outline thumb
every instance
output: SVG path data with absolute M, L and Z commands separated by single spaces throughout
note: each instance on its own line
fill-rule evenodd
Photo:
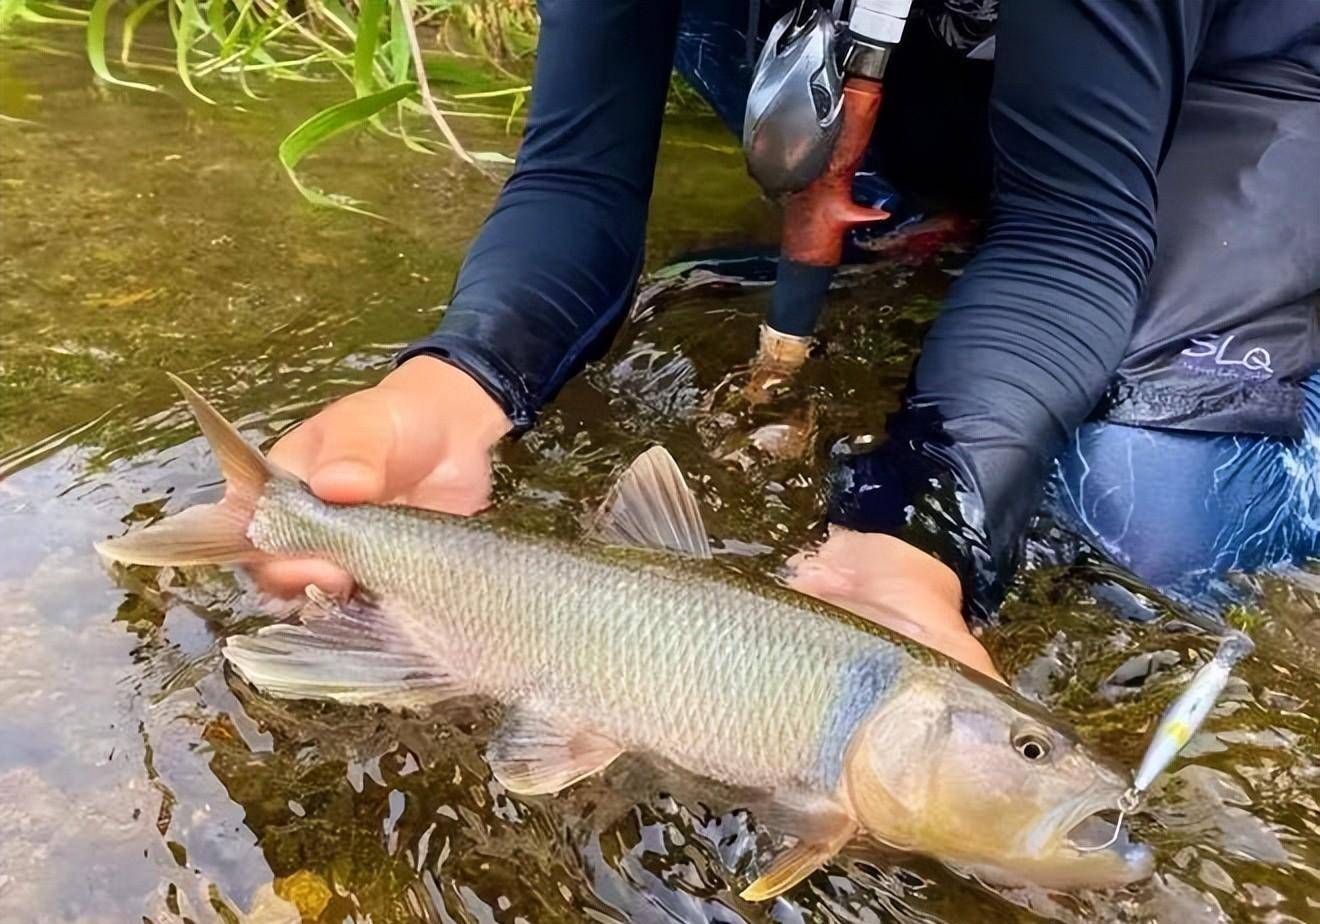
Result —
M 307 481 L 314 494 L 331 503 L 378 503 L 385 500 L 389 459 L 394 441 L 394 433 L 389 414 L 364 406 L 369 403 L 354 399 L 359 396 L 351 396 L 325 411 L 317 421 L 320 438 Z

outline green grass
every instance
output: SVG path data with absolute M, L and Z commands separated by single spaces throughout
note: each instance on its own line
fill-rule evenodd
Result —
M 449 153 L 479 171 L 511 161 L 501 152 L 470 150 L 463 142 L 463 120 L 498 120 L 509 134 L 525 111 L 537 30 L 535 0 L 93 0 L 88 8 L 68 6 L 58 0 L 0 0 L 0 38 L 19 36 L 31 46 L 42 47 L 34 31 L 71 27 L 85 30 L 87 60 L 99 81 L 141 92 L 156 92 L 173 80 L 204 105 L 238 105 L 262 99 L 254 87 L 270 92 L 279 80 L 334 80 L 343 85 L 343 97 L 294 127 L 279 147 L 278 157 L 295 187 L 314 206 L 346 209 L 379 218 L 352 198 L 317 189 L 300 178 L 296 166 L 306 155 L 342 132 L 362 127 L 391 136 L 415 152 L 431 155 Z M 694 109 L 702 105 L 694 91 L 677 78 L 671 84 L 669 109 Z M 144 24 L 154 20 L 167 23 L 170 47 L 162 50 L 139 40 Z
M 372 214 L 350 198 L 321 191 L 298 178 L 297 165 L 308 153 L 344 131 L 364 126 L 392 136 L 416 151 L 432 155 L 448 151 L 478 169 L 509 160 L 499 152 L 467 150 L 453 124 L 470 118 L 501 119 L 508 131 L 525 107 L 536 29 L 534 0 L 127 0 L 94 0 L 86 10 L 47 0 L 0 0 L 0 36 L 59 27 L 84 28 L 88 63 L 101 82 L 144 92 L 158 91 L 166 80 L 175 79 L 193 96 L 209 106 L 260 99 L 253 86 L 270 87 L 278 79 L 341 81 L 345 96 L 292 129 L 279 147 L 278 157 L 298 191 L 312 204 Z M 139 40 L 144 22 L 154 17 L 168 22 L 171 49 L 143 47 Z M 118 37 L 117 60 L 111 61 L 112 34 Z M 448 97 L 432 91 L 431 84 L 443 87 Z

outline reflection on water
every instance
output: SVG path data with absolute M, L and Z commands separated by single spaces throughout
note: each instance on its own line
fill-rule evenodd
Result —
M 281 177 L 272 154 L 282 128 L 321 104 L 320 87 L 280 86 L 274 100 L 247 113 L 92 85 L 81 62 L 8 50 L 0 60 L 0 108 L 28 122 L 0 121 L 0 179 L 4 212 L 0 286 L 0 650 L 0 919 L 18 921 L 484 922 L 601 921 L 1260 921 L 1320 921 L 1319 592 L 1311 576 L 1257 581 L 1261 602 L 1252 624 L 1260 648 L 1177 770 L 1159 785 L 1136 832 L 1160 851 L 1159 878 L 1121 894 L 1065 896 L 989 890 L 935 863 L 860 844 L 782 901 L 756 908 L 735 898 L 766 836 L 708 789 L 631 760 L 559 798 L 510 798 L 480 758 L 493 718 L 484 708 L 422 716 L 269 701 L 228 680 L 219 666 L 218 642 L 270 619 L 270 611 L 235 576 L 210 570 L 130 569 L 108 576 L 90 549 L 94 540 L 214 495 L 217 476 L 160 369 L 182 372 L 255 438 L 268 442 L 324 401 L 376 378 L 397 346 L 427 328 L 495 189 L 477 176 L 371 138 L 346 139 L 310 166 L 321 182 L 374 202 L 392 223 L 310 211 Z M 623 332 L 613 353 L 566 389 L 535 431 L 501 451 L 496 516 L 533 530 L 573 535 L 621 463 L 652 442 L 666 443 L 692 473 L 731 566 L 768 575 L 791 550 L 819 537 L 823 474 L 836 442 L 876 431 L 894 401 L 948 274 L 935 265 L 878 268 L 834 296 L 823 350 L 791 391 L 753 409 L 737 403 L 767 292 L 675 286 Z M 1007 674 L 1119 760 L 1134 764 L 1157 712 L 1215 645 L 1079 569 L 1042 564 L 1025 578 L 987 642 Z M 761 240 L 773 223 L 714 124 L 690 119 L 670 127 L 653 211 L 652 266 L 694 249 Z M 745 435 L 783 420 L 810 420 L 788 453 Z

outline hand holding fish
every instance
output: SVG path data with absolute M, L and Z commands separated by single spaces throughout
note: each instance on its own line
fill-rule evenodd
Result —
M 334 503 L 398 504 L 464 515 L 473 514 L 487 505 L 491 486 L 489 449 L 512 427 L 501 408 L 469 375 L 440 359 L 424 356 L 410 359 L 375 386 L 349 395 L 325 408 L 275 444 L 269 459 L 305 482 L 318 498 Z M 347 596 L 355 585 L 348 572 L 321 558 L 284 558 L 251 565 L 251 573 L 263 590 L 282 597 L 298 596 L 311 583 L 336 596 Z
M 792 573 L 789 583 L 794 589 L 839 606 L 941 652 L 996 680 L 1003 681 L 985 648 L 969 630 L 962 614 L 962 591 L 957 576 L 944 563 L 896 537 L 879 533 L 864 533 L 831 526 L 829 537 L 815 552 L 797 556 L 788 563 Z

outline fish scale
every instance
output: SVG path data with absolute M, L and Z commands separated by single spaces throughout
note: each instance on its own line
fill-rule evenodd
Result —
M 837 716 L 848 700 L 843 686 L 847 667 L 862 657 L 875 657 L 896 674 L 910 659 L 901 648 L 819 616 L 821 608 L 805 598 L 752 591 L 728 576 L 663 555 L 610 549 L 509 533 L 474 521 L 400 508 L 339 507 L 320 502 L 293 485 L 274 488 L 260 504 L 248 533 L 259 549 L 276 554 L 325 555 L 347 569 L 396 618 L 416 621 L 412 631 L 432 644 L 445 667 L 447 650 L 471 659 L 464 674 L 474 691 L 508 702 L 531 701 L 566 722 L 599 731 L 628 749 L 652 751 L 697 771 L 743 786 L 832 788 L 837 780 L 823 778 L 824 735 L 846 735 L 863 715 Z

